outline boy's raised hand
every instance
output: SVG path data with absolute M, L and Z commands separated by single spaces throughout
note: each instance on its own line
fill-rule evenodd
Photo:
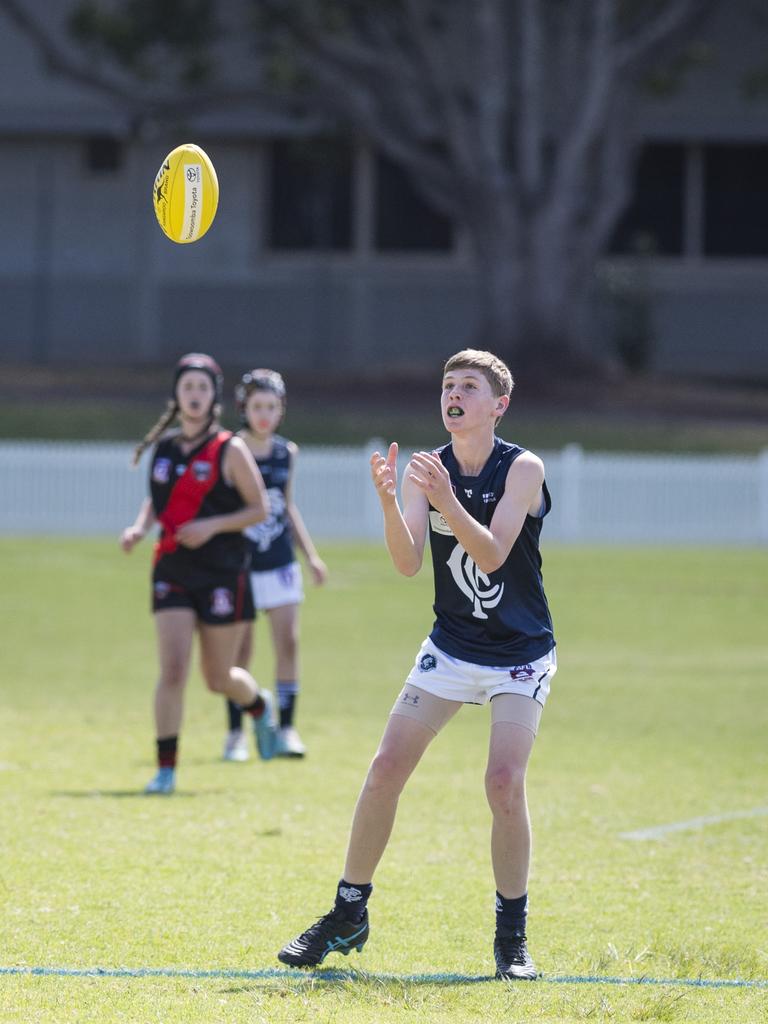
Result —
M 370 460 L 372 479 L 382 504 L 388 504 L 396 500 L 397 474 L 397 464 L 398 446 L 397 442 L 393 442 L 389 447 L 386 459 L 378 451 L 373 453 Z

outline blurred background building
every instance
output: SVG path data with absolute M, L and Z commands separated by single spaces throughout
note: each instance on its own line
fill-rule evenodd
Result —
M 362 371 L 385 361 L 400 367 L 426 367 L 475 338 L 483 306 L 474 250 L 464 227 L 428 202 L 407 171 L 362 133 L 318 117 L 290 118 L 255 102 L 203 107 L 174 111 L 166 124 L 155 116 L 139 120 L 116 99 L 55 67 L 17 15 L 21 6 L 33 14 L 62 52 L 83 56 L 63 27 L 72 2 L 33 2 L 23 5 L 0 3 L 0 354 L 3 361 L 22 363 L 167 363 L 182 350 L 213 349 L 228 364 L 249 363 L 255 350 L 261 362 L 286 368 L 336 365 Z M 688 38 L 665 56 L 664 71 L 638 99 L 633 125 L 638 148 L 630 176 L 631 189 L 595 271 L 591 326 L 578 340 L 583 353 L 659 372 L 768 381 L 768 93 L 761 89 L 768 60 L 768 20 L 761 5 L 736 0 L 711 4 Z M 208 151 L 218 171 L 222 194 L 216 221 L 206 238 L 192 246 L 175 246 L 162 235 L 152 215 L 151 186 L 164 154 L 182 141 L 196 141 Z M 249 60 L 247 52 L 236 51 L 230 73 Z

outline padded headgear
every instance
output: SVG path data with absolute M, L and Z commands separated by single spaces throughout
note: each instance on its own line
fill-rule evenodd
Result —
M 186 372 L 194 370 L 202 372 L 208 375 L 214 387 L 215 396 L 214 403 L 220 405 L 223 401 L 223 373 L 217 362 L 211 357 L 202 353 L 188 353 L 180 358 L 175 367 L 172 388 L 172 395 L 175 399 L 177 386 L 182 375 Z
M 235 389 L 235 396 L 236 406 L 241 418 L 245 420 L 245 408 L 248 396 L 255 391 L 271 391 L 280 399 L 284 410 L 286 405 L 286 387 L 282 376 L 274 370 L 262 368 L 256 368 L 244 374 Z

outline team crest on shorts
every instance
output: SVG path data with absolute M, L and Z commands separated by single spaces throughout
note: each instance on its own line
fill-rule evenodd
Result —
M 420 672 L 426 672 L 434 670 L 437 666 L 436 658 L 431 653 L 426 653 L 420 658 L 418 666 Z
M 510 678 L 515 681 L 522 682 L 528 682 L 534 674 L 534 668 L 529 664 L 525 665 L 517 666 L 509 670 Z
M 154 583 L 154 591 L 155 597 L 159 600 L 165 599 L 171 591 L 171 586 L 169 583 L 162 581 L 158 581 Z
M 211 610 L 212 614 L 223 617 L 231 615 L 234 610 L 233 598 L 232 591 L 227 588 L 220 587 L 214 589 L 211 596 Z
M 152 474 L 152 478 L 154 482 L 161 484 L 167 483 L 170 477 L 171 460 L 166 458 L 158 458 L 153 465 Z
M 197 460 L 192 463 L 192 472 L 198 482 L 205 482 L 210 479 L 212 471 L 212 465 L 209 461 Z

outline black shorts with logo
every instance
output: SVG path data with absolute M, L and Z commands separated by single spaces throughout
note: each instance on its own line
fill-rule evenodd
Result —
M 207 573 L 200 572 L 183 576 L 169 571 L 162 558 L 154 568 L 152 578 L 152 609 L 155 613 L 166 609 L 191 608 L 201 622 L 213 625 L 221 625 L 254 620 L 255 612 L 248 571 Z

